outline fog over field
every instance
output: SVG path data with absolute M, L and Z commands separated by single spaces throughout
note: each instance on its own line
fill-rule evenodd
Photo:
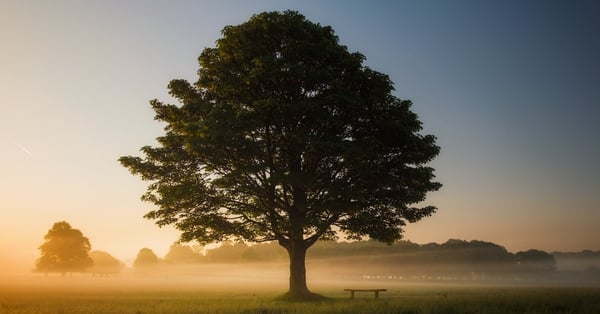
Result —
M 371 313 L 383 303 L 389 313 L 517 312 L 556 313 L 596 313 L 600 307 L 600 147 L 597 143 L 600 132 L 600 1 L 579 0 L 567 1 L 387 1 L 374 5 L 365 1 L 101 1 L 40 1 L 0 0 L 0 313 L 180 313 L 182 309 L 192 313 Z M 349 293 L 359 292 L 372 303 L 348 303 Z M 335 307 L 314 310 L 326 302 Z
M 309 287 L 387 287 L 421 285 L 469 286 L 473 285 L 530 286 L 600 286 L 600 252 L 589 251 L 569 253 L 534 251 L 510 253 L 502 246 L 490 242 L 451 240 L 444 243 L 415 244 L 406 240 L 390 246 L 373 241 L 347 243 L 319 242 L 310 250 L 307 259 L 307 278 Z M 97 258 L 96 265 L 82 272 L 65 273 L 55 272 L 33 272 L 34 261 L 12 261 L 5 258 L 0 269 L 2 286 L 23 289 L 96 289 L 168 290 L 229 289 L 250 292 L 254 289 L 285 291 L 289 277 L 289 265 L 285 251 L 275 243 L 248 245 L 240 243 L 225 243 L 219 247 L 207 249 L 197 246 L 173 244 L 166 255 L 149 260 L 140 253 L 137 259 L 131 263 L 119 262 L 111 267 L 103 266 L 106 262 Z
M 460 285 L 437 283 L 366 283 L 362 281 L 343 281 L 311 279 L 313 290 L 329 298 L 325 302 L 281 302 L 278 298 L 287 286 L 286 280 L 271 278 L 272 270 L 237 273 L 228 265 L 222 265 L 218 276 L 161 276 L 145 277 L 122 275 L 106 278 L 76 275 L 69 277 L 35 275 L 18 278 L 11 282 L 7 282 L 0 278 L 0 312 L 5 313 L 164 313 L 249 313 L 397 313 L 401 312 L 424 313 L 456 313 L 471 309 L 475 312 L 496 313 L 500 314 L 529 312 L 542 313 L 597 313 L 599 288 L 589 288 L 524 286 L 487 286 L 479 284 Z M 348 292 L 343 290 L 349 287 L 374 288 L 385 288 L 379 299 L 374 301 L 372 293 L 358 294 L 355 300 L 350 300 Z

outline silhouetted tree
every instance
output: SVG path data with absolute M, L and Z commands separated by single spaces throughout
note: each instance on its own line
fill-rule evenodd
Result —
M 82 272 L 92 266 L 93 262 L 88 253 L 91 249 L 91 245 L 88 238 L 84 237 L 81 231 L 77 229 L 73 229 L 70 224 L 64 221 L 60 221 L 55 223 L 44 237 L 45 241 L 39 248 L 41 252 L 41 256 L 37 261 L 35 271 L 47 273 L 52 272 L 58 272 L 64 274 L 68 272 Z
M 143 270 L 146 269 L 153 268 L 157 266 L 158 266 L 159 260 L 155 253 L 150 249 L 148 248 L 142 248 L 138 253 L 135 260 L 133 264 L 134 268 Z
M 242 254 L 248 247 L 248 245 L 241 243 L 233 243 L 229 241 L 225 241 L 218 249 L 210 250 L 208 251 L 206 256 L 209 261 L 219 263 L 236 263 L 240 262 Z
M 176 243 L 171 246 L 168 253 L 165 256 L 164 261 L 175 264 L 185 264 L 196 263 L 201 261 L 203 257 L 202 255 L 194 251 L 190 246 L 178 244 Z
M 287 260 L 287 255 L 285 250 L 275 242 L 265 243 L 257 244 L 249 246 L 242 252 L 240 257 L 240 261 L 245 262 L 279 262 Z
M 104 275 L 115 274 L 120 273 L 123 268 L 124 268 L 124 264 L 120 261 L 108 253 L 103 251 L 92 251 L 88 254 L 93 261 L 93 267 L 89 270 L 94 274 Z
M 554 256 L 544 251 L 533 249 L 523 252 L 518 252 L 515 254 L 518 265 L 520 270 L 529 272 L 552 271 L 556 270 L 556 262 Z
M 421 135 L 422 125 L 408 100 L 401 100 L 392 95 L 393 85 L 388 76 L 363 66 L 364 56 L 359 53 L 351 53 L 340 44 L 331 27 L 312 23 L 295 11 L 259 13 L 243 24 L 224 28 L 215 48 L 205 48 L 200 57 L 199 80 L 193 85 L 184 80 L 172 80 L 169 85 L 170 94 L 183 104 L 179 106 L 150 101 L 158 120 L 166 123 L 165 135 L 157 139 L 159 147 L 142 147 L 145 157 L 121 157 L 120 162 L 132 172 L 152 182 L 143 198 L 159 207 L 144 216 L 162 225 L 172 224 L 182 232 L 182 241 L 197 240 L 202 243 L 239 239 L 255 242 L 275 240 L 288 251 L 290 262 L 289 295 L 295 298 L 308 298 L 312 296 L 306 285 L 305 257 L 307 249 L 319 239 L 336 237 L 336 230 L 352 239 L 367 237 L 390 243 L 401 238 L 402 226 L 430 215 L 437 209 L 432 206 L 416 207 L 425 197 L 427 192 L 439 189 L 441 185 L 434 181 L 434 170 L 426 165 L 440 152 L 433 135 Z

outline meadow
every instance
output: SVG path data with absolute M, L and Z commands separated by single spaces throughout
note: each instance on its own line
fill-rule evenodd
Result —
M 306 302 L 289 302 L 278 298 L 285 290 L 285 281 L 265 282 L 229 281 L 211 282 L 192 280 L 121 278 L 36 278 L 26 280 L 0 282 L 0 313 L 265 313 L 481 313 L 600 313 L 600 288 L 550 287 L 519 287 L 465 286 L 380 283 L 379 287 L 388 289 L 376 301 L 371 293 L 357 294 L 355 299 L 351 300 L 343 288 L 354 287 L 360 283 L 322 282 L 311 285 L 312 290 L 328 298 L 322 301 Z

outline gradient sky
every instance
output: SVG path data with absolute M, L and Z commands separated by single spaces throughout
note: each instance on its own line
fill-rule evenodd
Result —
M 118 164 L 118 156 L 138 154 L 139 147 L 151 144 L 163 132 L 147 101 L 154 98 L 169 101 L 165 86 L 175 77 L 196 81 L 197 57 L 204 47 L 213 47 L 223 26 L 242 23 L 257 12 L 289 9 L 298 10 L 312 21 L 332 26 L 344 45 L 367 56 L 367 65 L 392 77 L 398 98 L 411 99 L 427 133 L 435 134 L 443 151 L 433 164 L 444 187 L 426 201 L 439 207 L 438 214 L 406 228 L 405 238 L 418 243 L 442 242 L 450 238 L 493 241 L 513 251 L 535 248 L 551 251 L 562 250 L 600 249 L 600 3 L 596 1 L 372 1 L 38 1 L 0 0 L 0 253 L 0 261 L 32 267 L 44 235 L 55 221 L 66 220 L 90 238 L 93 248 L 106 251 L 129 262 L 141 247 L 149 247 L 162 256 L 179 234 L 171 228 L 159 228 L 141 216 L 153 207 L 139 200 L 147 185 Z

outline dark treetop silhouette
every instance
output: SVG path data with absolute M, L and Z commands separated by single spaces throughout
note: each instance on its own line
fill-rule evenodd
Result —
M 172 224 L 182 232 L 182 241 L 197 240 L 202 243 L 239 239 L 258 242 L 275 240 L 287 250 L 290 260 L 290 296 L 297 298 L 312 297 L 306 285 L 305 268 L 305 251 L 318 240 L 335 238 L 337 232 L 355 240 L 367 236 L 387 243 L 401 238 L 401 226 L 432 214 L 437 209 L 431 206 L 417 207 L 413 205 L 424 200 L 427 192 L 439 189 L 441 185 L 434 181 L 433 169 L 426 166 L 439 152 L 434 136 L 418 134 L 422 128 L 417 116 L 410 110 L 411 102 L 392 96 L 393 84 L 388 77 L 363 65 L 364 57 L 358 53 L 351 53 L 339 43 L 331 28 L 310 22 L 295 11 L 259 13 L 243 24 L 225 27 L 215 48 L 205 48 L 199 58 L 199 80 L 193 85 L 184 80 L 172 80 L 169 85 L 170 94 L 183 104 L 179 106 L 150 101 L 158 120 L 166 123 L 165 135 L 158 138 L 158 147 L 143 146 L 144 158 L 130 156 L 120 157 L 120 162 L 132 172 L 151 182 L 142 200 L 154 203 L 159 208 L 146 214 L 146 218 L 155 219 L 158 225 Z
M 90 257 L 93 261 L 93 266 L 90 270 L 93 274 L 106 275 L 119 273 L 123 269 L 125 265 L 120 261 L 108 253 L 103 251 L 92 251 L 88 253 Z
M 39 272 L 58 272 L 62 273 L 84 271 L 92 266 L 93 262 L 89 255 L 91 247 L 88 237 L 84 237 L 81 231 L 77 229 L 73 229 L 70 224 L 64 221 L 60 221 L 55 223 L 44 237 L 45 241 L 39 248 L 41 252 L 41 256 L 37 261 L 35 270 Z
M 147 248 L 143 248 L 139 250 L 135 260 L 134 261 L 133 266 L 138 269 L 151 268 L 155 267 L 158 265 L 159 261 L 158 257 L 156 255 L 151 249 Z

